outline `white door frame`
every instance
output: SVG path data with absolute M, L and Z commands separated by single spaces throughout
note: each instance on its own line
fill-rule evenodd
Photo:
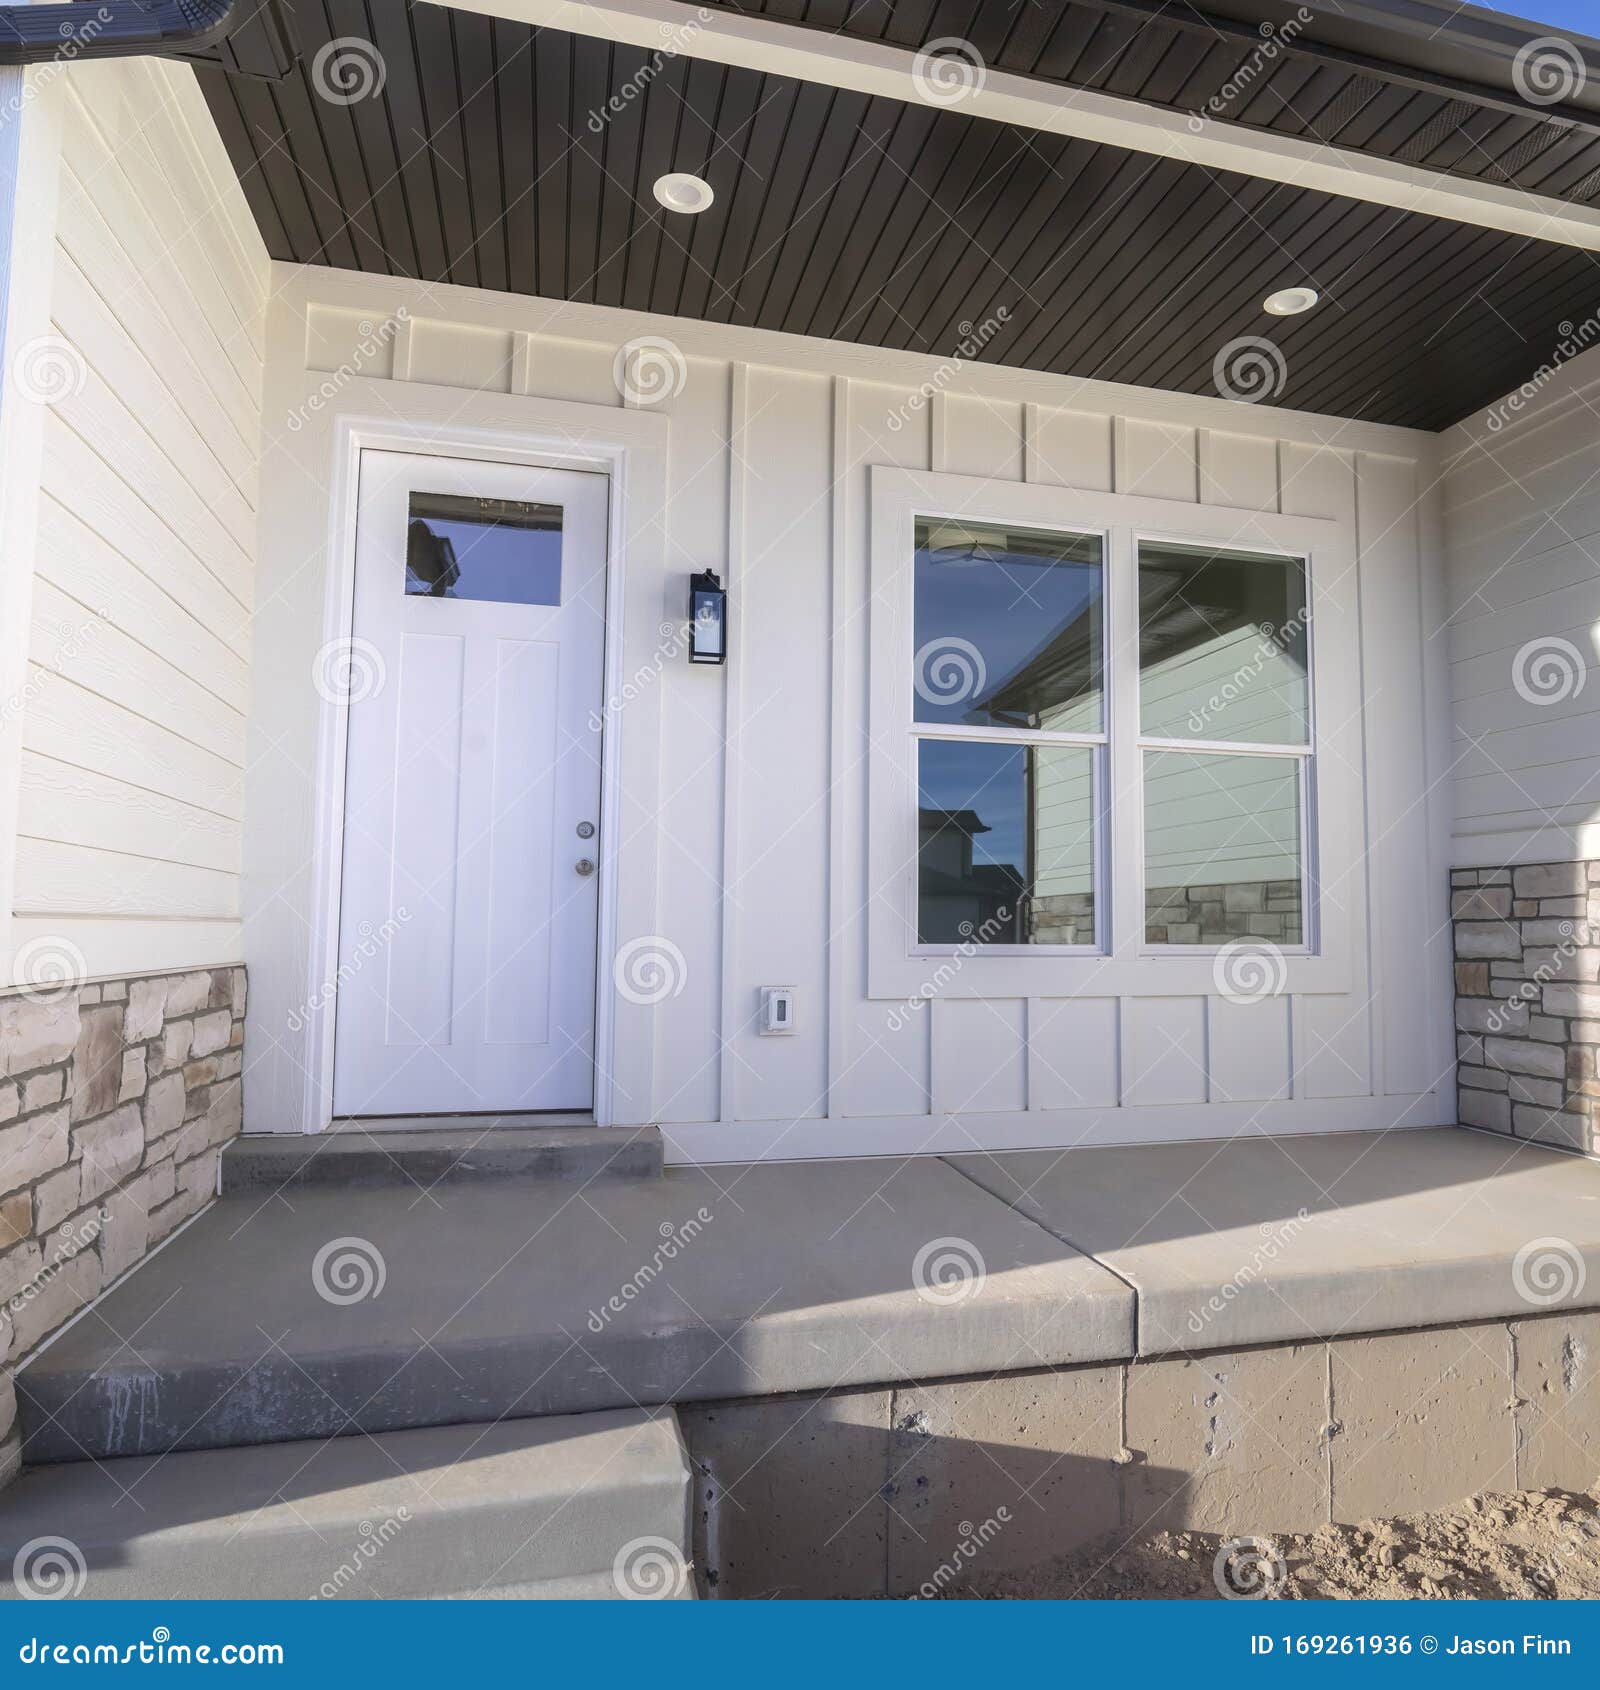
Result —
M 619 1118 L 619 1098 L 650 1099 L 653 1040 L 647 1023 L 623 1044 L 620 1024 L 649 1010 L 620 1000 L 610 970 L 621 930 L 651 932 L 656 904 L 655 782 L 659 764 L 659 706 L 655 697 L 634 697 L 625 714 L 613 704 L 624 698 L 630 647 L 657 648 L 662 616 L 645 614 L 651 604 L 667 605 L 660 547 L 664 534 L 667 419 L 658 415 L 527 397 L 482 396 L 515 408 L 515 426 L 480 426 L 455 420 L 464 410 L 459 392 L 384 382 L 384 401 L 398 414 L 340 417 L 333 426 L 323 647 L 352 639 L 360 458 L 363 451 L 389 451 L 604 473 L 609 477 L 597 948 L 594 1119 L 605 1126 Z M 333 1118 L 333 1062 L 345 803 L 348 703 L 324 688 L 319 703 L 312 905 L 304 1017 L 307 1035 L 303 1121 L 307 1132 L 321 1132 Z M 623 766 L 629 766 L 630 810 L 643 815 L 623 856 Z M 649 1114 L 647 1104 L 620 1108 L 629 1125 Z M 617 1055 L 628 1049 L 628 1084 L 617 1085 Z

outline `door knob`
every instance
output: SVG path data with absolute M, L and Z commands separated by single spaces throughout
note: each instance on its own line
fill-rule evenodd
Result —
M 590 858 L 580 858 L 575 865 L 576 872 L 584 878 L 594 874 L 596 865 Z

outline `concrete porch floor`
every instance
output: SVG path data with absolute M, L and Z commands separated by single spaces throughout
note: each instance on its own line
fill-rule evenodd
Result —
M 254 1188 L 229 1193 L 37 1357 L 18 1378 L 28 1460 L 57 1461 L 474 1421 L 1004 1372 L 1600 1306 L 1600 1164 L 1464 1129 L 1430 1129 L 1275 1140 L 1011 1153 L 1000 1156 L 671 1168 L 663 1178 Z

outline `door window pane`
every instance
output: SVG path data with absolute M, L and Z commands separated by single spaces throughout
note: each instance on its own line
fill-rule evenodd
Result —
M 1142 542 L 1139 553 L 1141 726 L 1147 737 L 1301 745 L 1308 741 L 1309 711 L 1306 573 L 1303 560 L 1229 552 L 1200 546 Z
M 1299 758 L 1150 751 L 1145 753 L 1144 786 L 1146 942 L 1156 944 L 1213 946 L 1248 937 L 1296 947 L 1303 943 Z
M 433 493 L 410 494 L 405 589 L 406 595 L 533 605 L 560 604 L 562 513 L 561 506 Z
M 1102 542 L 1099 536 L 1063 534 L 942 518 L 917 521 L 914 587 L 915 721 L 1097 733 L 1102 727 Z
M 919 742 L 919 858 L 918 939 L 923 944 L 1049 944 L 1091 946 L 1095 943 L 1094 854 L 1095 832 L 1094 749 L 1086 747 L 923 740 Z

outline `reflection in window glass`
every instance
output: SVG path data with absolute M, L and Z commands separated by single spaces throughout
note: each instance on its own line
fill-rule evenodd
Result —
M 1299 559 L 1236 553 L 1198 546 L 1142 542 L 1139 550 L 1141 725 L 1146 737 L 1303 745 L 1309 733 L 1308 653 L 1305 566 Z
M 405 591 L 407 595 L 533 605 L 560 604 L 562 515 L 560 506 L 432 493 L 412 493 L 409 502 Z
M 914 589 L 915 721 L 926 723 L 950 723 L 1096 733 L 1102 726 L 1102 541 L 1098 536 L 1062 535 L 941 517 L 917 522 Z
M 1252 939 L 1298 947 L 1303 941 L 1299 758 L 1147 751 L 1144 772 L 1146 942 L 1153 944 L 1218 946 L 1231 940 Z
M 919 743 L 919 849 L 918 940 L 926 944 L 1042 944 L 1091 946 L 1095 943 L 1094 854 L 1095 833 L 1094 750 L 1086 747 L 924 740 Z

